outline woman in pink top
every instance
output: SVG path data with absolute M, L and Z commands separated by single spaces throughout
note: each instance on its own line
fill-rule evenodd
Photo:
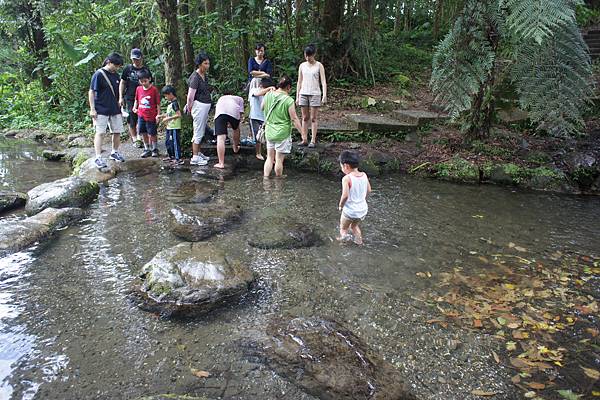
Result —
M 244 107 L 244 102 L 241 97 L 227 94 L 219 98 L 216 105 L 215 116 L 215 135 L 217 135 L 217 145 L 218 163 L 213 166 L 216 168 L 224 168 L 225 150 L 225 142 L 228 132 L 228 127 L 233 128 L 233 150 L 235 154 L 239 151 L 240 135 L 240 123 L 243 119 Z

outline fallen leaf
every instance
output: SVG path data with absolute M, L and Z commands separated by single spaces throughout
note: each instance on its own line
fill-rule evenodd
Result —
M 581 398 L 582 396 L 583 395 L 578 395 L 574 393 L 570 390 L 559 390 L 557 391 L 564 399 L 569 400 L 577 400 Z
M 516 376 L 511 377 L 511 381 L 515 384 L 516 384 L 520 383 L 521 379 L 522 378 L 518 375 L 514 375 Z
M 473 327 L 478 328 L 482 328 L 483 326 L 482 321 L 478 319 L 475 319 L 473 322 Z
M 600 391 L 592 391 L 592 396 L 596 397 L 600 397 Z
M 520 246 L 515 246 L 514 249 L 520 252 L 526 252 L 528 251 L 524 248 Z
M 516 322 L 512 322 L 507 325 L 508 328 L 513 329 L 517 329 L 520 325 L 520 324 Z
M 480 396 L 489 397 L 494 396 L 498 393 L 496 392 L 492 392 L 480 390 L 473 390 L 472 389 L 471 394 L 478 396 Z
M 516 342 L 515 342 L 510 341 L 506 343 L 506 348 L 508 351 L 512 351 L 516 350 Z
M 496 363 L 500 364 L 500 359 L 496 352 L 492 351 L 492 354 Z
M 540 390 L 544 389 L 546 386 L 547 385 L 537 382 L 528 382 L 524 384 L 533 389 Z
M 210 373 L 206 371 L 202 370 L 198 370 L 193 368 L 191 369 L 191 373 L 195 376 L 199 378 L 206 378 L 210 376 Z
M 530 399 L 528 398 L 533 398 L 537 396 L 536 392 L 532 391 L 531 391 L 524 393 L 524 397 Z
M 589 368 L 581 367 L 583 370 L 586 376 L 590 377 L 591 379 L 596 380 L 600 379 L 600 372 L 594 369 Z

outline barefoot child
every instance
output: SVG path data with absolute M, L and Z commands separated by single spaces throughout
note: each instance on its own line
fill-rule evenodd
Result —
M 181 127 L 181 111 L 177 99 L 175 87 L 168 85 L 163 88 L 161 92 L 163 96 L 169 103 L 165 114 L 161 114 L 157 116 L 157 120 L 166 125 L 166 138 L 165 143 L 169 157 L 163 160 L 166 161 L 173 161 L 174 164 L 183 164 L 183 160 L 181 158 L 181 141 L 180 137 Z
M 345 240 L 350 229 L 354 237 L 354 242 L 358 245 L 363 245 L 362 233 L 359 225 L 367 214 L 368 210 L 366 199 L 367 194 L 371 192 L 371 188 L 369 180 L 366 174 L 358 170 L 359 162 L 359 158 L 357 153 L 349 151 L 343 151 L 339 158 L 340 166 L 341 170 L 345 175 L 342 180 L 342 194 L 340 199 L 338 208 L 341 212 L 340 225 L 340 235 L 337 240 Z

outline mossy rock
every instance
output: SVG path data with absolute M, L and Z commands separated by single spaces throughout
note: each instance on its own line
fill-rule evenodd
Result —
M 364 160 L 361 160 L 360 164 L 359 169 L 364 172 L 371 176 L 377 176 L 381 175 L 382 170 L 381 169 L 380 164 L 375 161 L 371 158 L 368 158 Z
M 49 207 L 57 208 L 70 207 L 82 207 L 86 206 L 95 200 L 99 192 L 99 185 L 95 182 L 82 179 L 78 177 L 69 177 L 40 185 L 32 189 L 28 193 L 28 201 L 25 208 L 27 213 L 31 215 L 35 214 Z
M 478 166 L 471 162 L 460 157 L 454 157 L 448 161 L 437 164 L 433 166 L 434 173 L 437 178 L 457 182 L 468 182 L 470 183 L 479 182 L 480 176 L 480 171 Z

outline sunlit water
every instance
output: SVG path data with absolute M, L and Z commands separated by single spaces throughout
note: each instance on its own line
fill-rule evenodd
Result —
M 412 331 L 397 322 L 409 311 L 395 306 L 397 299 L 406 299 L 427 289 L 428 281 L 416 277 L 416 272 L 445 270 L 457 265 L 467 268 L 475 254 L 492 254 L 507 248 L 510 241 L 529 250 L 529 257 L 543 257 L 556 250 L 574 250 L 588 254 L 600 248 L 600 204 L 599 199 L 513 191 L 507 188 L 456 185 L 401 177 L 373 179 L 373 193 L 369 200 L 370 212 L 364 223 L 365 246 L 341 245 L 335 241 L 338 217 L 339 183 L 312 175 L 292 173 L 283 181 L 264 181 L 258 172 L 246 172 L 220 184 L 219 198 L 241 203 L 246 212 L 243 222 L 228 233 L 211 238 L 211 242 L 225 243 L 232 254 L 245 260 L 260 278 L 253 294 L 241 302 L 194 321 L 169 321 L 139 310 L 128 298 L 139 269 L 159 251 L 180 242 L 168 230 L 172 193 L 181 184 L 191 179 L 189 172 L 180 172 L 120 175 L 103 188 L 87 219 L 59 233 L 52 240 L 35 248 L 0 259 L 0 398 L 25 399 L 133 398 L 156 393 L 186 393 L 214 398 L 241 399 L 313 399 L 243 352 L 239 344 L 263 329 L 270 317 L 277 315 L 323 316 L 348 323 L 392 361 L 419 352 L 410 336 Z M 257 250 L 246 245 L 257 225 L 267 217 L 284 215 L 316 227 L 325 240 L 324 246 L 298 250 Z M 54 172 L 32 176 L 30 172 L 43 164 L 34 157 L 18 161 L 18 169 L 6 165 L 12 154 L 23 154 L 22 149 L 0 147 L 6 153 L 0 156 L 3 185 L 24 190 L 35 184 L 58 178 Z M 206 379 L 196 378 L 190 369 L 207 370 L 212 375 Z M 458 388 L 454 399 L 464 398 Z

